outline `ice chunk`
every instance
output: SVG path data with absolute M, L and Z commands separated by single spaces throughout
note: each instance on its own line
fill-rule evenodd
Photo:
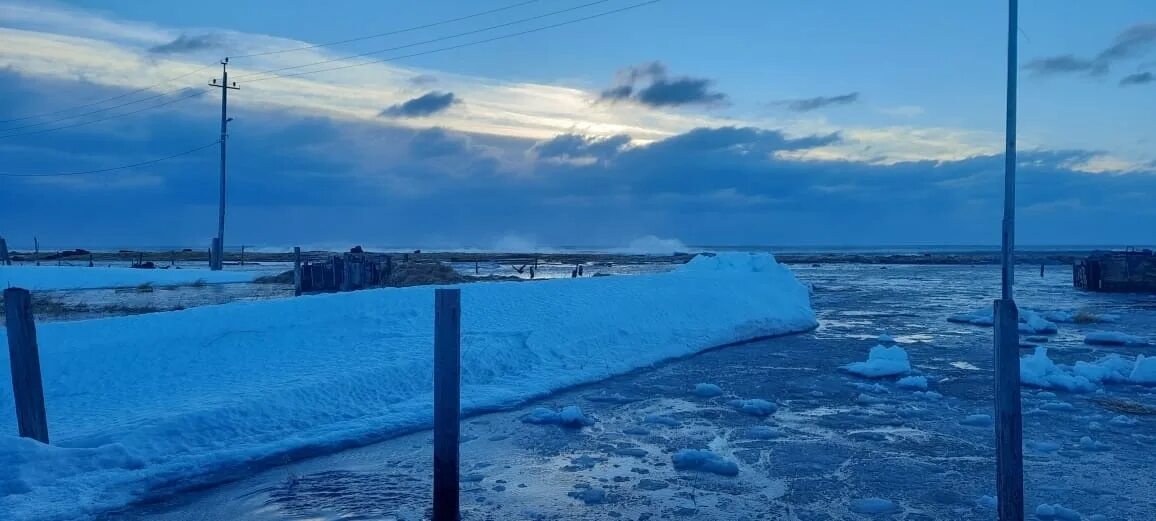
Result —
M 603 489 L 593 488 L 588 488 L 570 492 L 568 495 L 580 500 L 587 505 L 593 505 L 603 503 L 606 498 L 606 493 Z
M 885 403 L 884 399 L 872 395 L 866 394 L 859 394 L 856 400 L 857 403 L 865 405 L 869 405 Z
M 1025 385 L 1043 388 L 1055 388 L 1080 392 L 1090 392 L 1095 390 L 1099 387 L 1084 376 L 1077 376 L 1057 366 L 1047 355 L 1047 348 L 1037 347 L 1032 355 L 1022 357 L 1020 370 L 1021 374 L 1021 382 Z
M 867 498 L 850 501 L 849 507 L 851 511 L 862 514 L 881 514 L 897 512 L 899 509 L 895 503 L 889 500 L 880 498 Z
M 749 399 L 745 400 L 733 400 L 728 403 L 742 412 L 754 416 L 769 416 L 777 411 L 777 406 L 767 400 L 759 399 Z
M 1131 382 L 1144 385 L 1156 385 L 1156 358 L 1152 357 L 1146 357 L 1143 355 L 1138 355 L 1133 369 L 1128 378 Z
M 766 426 L 754 426 L 748 432 L 748 437 L 755 439 L 772 439 L 782 437 L 782 432 L 772 427 Z
M 1084 342 L 1091 345 L 1128 346 L 1145 346 L 1151 344 L 1148 340 L 1144 338 L 1119 332 L 1091 332 L 1085 335 Z
M 887 345 L 896 343 L 895 339 L 888 334 L 884 333 L 877 337 L 877 341 L 881 344 Z
M 896 382 L 896 385 L 901 388 L 907 389 L 926 390 L 928 387 L 928 382 L 926 376 L 908 376 L 900 379 Z
M 1079 512 L 1062 506 L 1058 504 L 1052 505 L 1044 503 L 1038 506 L 1035 512 L 1036 516 L 1042 519 L 1054 519 L 1062 521 L 1080 521 L 1082 517 Z
M 977 500 L 977 504 L 982 507 L 986 508 L 993 509 L 997 508 L 998 504 L 998 500 L 994 497 L 989 495 L 983 495 Z
M 912 394 L 927 400 L 939 400 L 943 398 L 943 395 L 937 392 L 933 391 L 917 391 Z
M 1058 327 L 1036 312 L 1026 309 L 1021 309 L 1020 312 L 1018 328 L 1019 332 L 1029 334 L 1052 334 L 1058 332 Z M 992 308 L 985 307 L 973 311 L 951 315 L 947 320 L 951 322 L 987 326 L 992 326 L 994 321 Z
M 1046 441 L 1030 441 L 1025 444 L 1032 450 L 1042 453 L 1047 453 L 1054 452 L 1060 449 L 1061 447 L 1058 443 Z
M 677 427 L 681 426 L 681 422 L 678 420 L 667 416 L 652 414 L 645 416 L 644 421 L 648 423 L 667 426 L 670 427 Z
M 1074 323 L 1081 324 L 1105 322 L 1115 322 L 1120 318 L 1116 315 L 1099 313 L 1087 310 L 1053 310 L 1051 311 L 1043 311 L 1038 314 L 1050 321 L 1062 323 Z
M 1075 409 L 1075 406 L 1069 403 L 1065 402 L 1048 402 L 1040 405 L 1040 409 L 1046 410 L 1057 411 L 1070 411 Z
M 1087 436 L 1085 436 L 1080 439 L 1079 445 L 1081 449 L 1091 451 L 1099 451 L 1108 449 L 1106 445 Z
M 706 398 L 721 396 L 723 393 L 722 389 L 717 385 L 708 383 L 697 383 L 693 391 L 693 394 L 699 397 Z
M 981 427 L 987 427 L 993 425 L 993 420 L 991 416 L 986 414 L 974 414 L 966 417 L 959 422 L 963 425 Z
M 712 473 L 727 476 L 734 476 L 738 474 L 739 468 L 737 464 L 709 450 L 693 449 L 682 449 L 672 456 L 674 468 L 678 470 L 685 470 Z
M 1121 415 L 1117 415 L 1111 419 L 1108 423 L 1113 425 L 1120 426 L 1133 426 L 1139 423 L 1136 419 L 1126 416 Z
M 853 374 L 869 378 L 878 378 L 905 374 L 911 371 L 911 368 L 907 353 L 902 347 L 877 345 L 870 350 L 867 362 L 855 362 L 844 366 L 845 370 Z
M 579 406 L 567 406 L 556 412 L 550 409 L 542 407 L 536 408 L 521 418 L 524 423 L 537 424 L 541 425 L 550 424 L 571 428 L 578 428 L 591 425 L 595 423 L 592 419 L 585 417 Z
M 890 391 L 887 387 L 883 385 L 878 383 L 874 383 L 870 384 L 861 382 L 852 382 L 851 385 L 857 389 L 867 392 L 882 393 L 889 393 Z

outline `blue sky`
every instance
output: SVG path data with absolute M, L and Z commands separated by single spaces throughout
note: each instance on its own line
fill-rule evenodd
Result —
M 233 95 L 231 236 L 248 245 L 333 242 L 485 248 L 512 236 L 542 245 L 618 245 L 651 234 L 697 244 L 998 244 L 999 177 L 1001 166 L 1006 3 L 993 0 L 966 2 L 801 2 L 668 0 L 589 21 L 472 47 L 339 71 L 249 83 L 261 72 L 417 42 L 589 3 L 593 0 L 542 0 L 478 18 L 390 37 L 298 52 L 234 60 L 232 69 L 242 88 Z M 1156 185 L 1156 83 L 1147 72 L 1156 72 L 1156 4 L 1138 0 L 1096 5 L 1080 1 L 1021 1 L 1020 139 L 1025 188 L 1021 190 L 1020 241 L 1028 244 L 1156 243 L 1150 197 Z M 2 0 L 0 9 L 0 120 L 51 111 L 115 95 L 194 70 L 218 58 L 352 38 L 516 4 L 518 0 L 320 3 L 307 1 L 162 3 L 118 0 L 21 3 Z M 0 178 L 0 233 L 68 246 L 204 243 L 215 231 L 215 157 L 212 151 L 114 174 L 51 178 Z M 10 130 L 70 114 L 0 124 L 0 152 L 7 158 L 3 172 L 44 173 L 101 168 L 149 160 L 214 141 L 216 91 L 193 100 L 78 128 L 25 136 L 5 136 L 59 125 Z M 376 55 L 390 57 L 544 25 L 636 4 L 641 0 L 610 0 L 571 12 L 447 42 Z M 216 73 L 210 69 L 91 110 L 180 87 L 198 87 Z M 338 227 L 351 215 L 366 224 L 356 235 Z M 145 101 L 101 116 L 148 106 Z

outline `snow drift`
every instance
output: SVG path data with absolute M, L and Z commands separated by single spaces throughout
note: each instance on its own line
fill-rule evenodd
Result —
M 162 285 L 186 285 L 202 281 L 206 283 L 229 283 L 250 282 L 263 273 L 251 271 L 214 271 L 198 269 L 145 269 L 102 267 L 48 266 L 2 266 L 0 270 L 0 287 L 18 287 L 35 291 L 136 287 L 143 284 Z
M 426 427 L 431 423 L 433 290 L 425 286 L 230 304 L 139 316 L 39 325 L 39 336 L 52 447 L 16 438 L 10 385 L 0 386 L 0 519 L 72 519 L 122 505 L 159 487 L 187 486 L 245 466 L 375 441 L 402 431 Z M 667 274 L 462 285 L 462 406 L 466 412 L 508 406 L 573 385 L 590 382 L 727 343 L 808 330 L 817 324 L 805 287 L 770 255 L 729 254 L 699 258 Z M 0 374 L 10 373 L 4 356 Z

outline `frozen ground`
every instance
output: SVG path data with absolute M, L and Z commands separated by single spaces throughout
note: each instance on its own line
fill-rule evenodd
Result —
M 202 307 L 178 312 L 39 325 L 38 329 L 51 447 L 16 438 L 10 386 L 0 388 L 0 519 L 44 520 L 71 519 L 115 508 L 156 490 L 208 482 L 293 458 L 369 443 L 429 425 L 431 412 L 433 287 L 412 287 Z M 562 388 L 602 379 L 723 344 L 807 330 L 816 325 L 805 287 L 767 255 L 734 254 L 698 259 L 668 274 L 517 283 L 472 284 L 463 287 L 463 409 L 472 412 L 508 407 Z M 577 409 L 559 408 L 557 424 L 585 424 Z M 770 402 L 743 405 L 765 412 Z M 0 374 L 7 374 L 7 358 L 0 358 Z
M 56 290 L 110 288 L 129 288 L 144 285 L 178 285 L 250 282 L 261 272 L 235 270 L 215 271 L 191 268 L 177 269 L 139 269 L 115 267 L 45 266 L 22 265 L 18 266 L 0 266 L 0 287 L 18 287 L 30 290 Z
M 991 520 L 994 472 L 991 414 L 991 328 L 947 323 L 944 317 L 983 306 L 999 291 L 997 267 L 896 267 L 832 266 L 796 269 L 802 279 L 815 285 L 814 303 L 822 324 L 815 332 L 726 348 L 560 393 L 513 410 L 471 417 L 463 424 L 463 502 L 468 520 L 658 519 L 917 520 Z M 1151 520 L 1156 507 L 1156 389 L 1132 384 L 1109 384 L 1099 394 L 1024 389 L 1024 416 L 1028 519 L 1073 511 L 1088 519 Z M 178 494 L 108 516 L 110 520 L 299 519 L 419 520 L 429 505 L 430 433 L 421 432 L 313 459 L 292 460 L 209 490 Z M 1156 327 L 1155 297 L 1087 294 L 1071 290 L 1069 273 L 1053 270 L 1042 280 L 1035 269 L 1021 271 L 1019 301 L 1038 310 L 1083 308 L 1119 315 L 1112 330 L 1150 338 Z M 908 353 L 913 372 L 927 378 L 929 391 L 900 388 L 894 378 L 863 379 L 839 370 L 847 364 L 864 360 L 885 331 Z M 1085 333 L 1102 329 L 1102 325 L 1059 324 L 1058 333 L 1044 337 L 1052 360 L 1069 365 L 1115 353 L 1130 360 L 1147 348 L 1091 346 L 1083 343 Z M 737 475 L 675 469 L 675 456 L 685 449 L 708 450 L 738 467 Z M 579 428 L 524 423 L 523 417 L 540 406 L 556 411 L 575 404 L 595 424 Z M 730 403 L 735 400 L 766 400 L 778 406 L 771 416 L 750 415 Z M 724 394 L 696 391 L 702 383 L 717 385 Z

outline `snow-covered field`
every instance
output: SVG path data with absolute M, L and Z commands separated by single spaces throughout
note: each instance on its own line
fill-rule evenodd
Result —
M 820 327 L 813 332 L 717 350 L 555 394 L 516 409 L 471 417 L 463 424 L 463 506 L 467 519 L 588 520 L 823 520 L 994 520 L 995 471 L 992 411 L 992 329 L 987 326 L 949 323 L 946 317 L 989 304 L 999 288 L 998 266 L 824 266 L 795 268 L 801 280 L 814 284 Z M 1106 379 L 1086 390 L 1023 388 L 1027 518 L 1034 521 L 1149 520 L 1156 511 L 1156 386 L 1132 379 L 1133 371 L 1152 362 L 1152 347 L 1086 345 L 1085 337 L 1106 327 L 1060 317 L 1116 315 L 1110 330 L 1151 340 L 1156 329 L 1156 296 L 1094 294 L 1072 290 L 1070 275 L 1054 269 L 1043 279 L 1030 266 L 1019 274 L 1017 300 L 1057 326 L 1054 334 L 1023 334 L 1025 344 L 1046 345 L 1048 359 L 1061 370 L 1090 372 L 1106 358 L 1129 366 L 1128 379 Z M 430 433 L 418 432 L 332 455 L 292 461 L 222 486 L 131 509 L 111 519 L 137 521 L 343 519 L 420 520 L 430 505 Z M 1024 357 L 1036 357 L 1034 347 L 1024 348 Z
M 10 387 L 0 387 L 0 519 L 70 519 L 119 507 L 158 489 L 185 487 L 249 468 L 371 442 L 431 423 L 433 289 L 427 286 L 232 304 L 148 315 L 39 325 L 38 332 L 52 447 L 16 437 Z M 595 381 L 727 343 L 808 330 L 816 325 L 807 289 L 768 255 L 729 254 L 700 258 L 668 274 L 463 286 L 463 410 L 478 411 L 510 406 L 573 385 Z M 6 356 L 0 374 L 8 374 Z
M 137 287 L 146 284 L 157 286 L 166 285 L 186 285 L 200 282 L 208 284 L 251 282 L 263 273 L 252 271 L 212 271 L 205 269 L 139 269 L 114 267 L 42 266 L 0 266 L 0 287 L 18 287 L 30 290 L 60 290 Z

